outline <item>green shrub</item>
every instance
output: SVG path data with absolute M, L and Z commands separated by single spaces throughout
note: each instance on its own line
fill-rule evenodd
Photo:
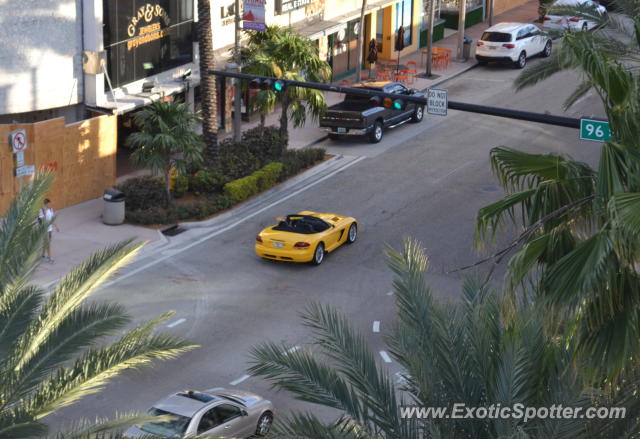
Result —
M 127 211 L 146 209 L 159 206 L 164 206 L 166 202 L 166 195 L 164 183 L 161 179 L 153 177 L 135 177 L 127 180 L 118 186 L 117 188 L 125 194 L 125 206 Z
M 273 162 L 268 164 L 261 169 L 252 174 L 257 177 L 257 185 L 259 190 L 265 190 L 269 188 L 275 184 L 278 180 L 283 168 L 283 164 L 278 162 Z
M 258 192 L 258 178 L 253 174 L 230 182 L 224 185 L 224 194 L 236 201 L 239 202 Z
M 167 218 L 167 214 L 166 209 L 159 207 L 145 208 L 147 209 L 131 210 L 127 209 L 125 215 L 127 221 L 132 223 L 139 224 L 147 225 L 156 224 L 164 224 L 168 223 Z
M 259 161 L 259 166 L 263 166 L 267 163 L 280 160 L 284 151 L 283 147 L 280 144 L 279 127 L 267 126 L 262 129 L 258 127 L 253 128 L 246 131 L 242 134 L 242 144 L 246 147 L 247 151 L 255 157 Z
M 267 165 L 261 169 L 248 176 L 238 179 L 228 183 L 224 186 L 224 194 L 237 202 L 241 201 L 262 190 L 269 188 L 276 182 L 283 168 L 282 163 L 274 162 Z
M 311 149 L 297 150 L 289 150 L 285 151 L 282 158 L 283 170 L 278 181 L 282 181 L 296 174 L 301 170 L 310 166 L 323 159 L 326 151 L 322 148 L 309 148 Z
M 218 144 L 218 156 L 215 164 L 213 164 L 208 168 L 214 168 L 229 181 L 235 180 L 248 175 L 260 168 L 261 165 L 259 159 L 252 154 L 242 142 L 235 143 L 232 139 L 226 139 Z
M 228 180 L 218 169 L 207 168 L 197 171 L 190 179 L 190 190 L 197 195 L 219 193 Z
M 189 177 L 182 175 L 177 175 L 174 180 L 174 186 L 172 192 L 174 198 L 180 198 L 185 195 L 189 188 Z

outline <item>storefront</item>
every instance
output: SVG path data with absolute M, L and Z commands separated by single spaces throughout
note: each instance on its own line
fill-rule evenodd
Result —
M 441 0 L 441 17 L 445 22 L 444 26 L 451 29 L 458 29 L 459 13 L 459 0 Z M 481 22 L 484 20 L 484 4 L 483 0 L 466 0 L 465 29 Z
M 430 0 L 434 2 L 434 19 L 433 36 L 432 41 L 435 42 L 444 38 L 445 21 L 441 17 L 441 6 L 442 0 Z M 419 47 L 422 48 L 427 46 L 427 40 L 429 25 L 429 0 L 422 0 L 422 16 L 419 27 Z
M 193 0 L 162 0 L 151 3 L 147 0 L 103 0 L 104 26 L 104 47 L 108 77 L 106 86 L 115 89 L 145 78 L 164 72 L 193 61 L 194 26 L 193 21 Z
M 360 26 L 359 19 L 355 19 L 344 24 L 343 28 L 331 34 L 327 38 L 327 61 L 331 67 L 334 80 L 353 73 L 356 69 L 358 60 L 357 47 L 357 42 L 360 30 Z

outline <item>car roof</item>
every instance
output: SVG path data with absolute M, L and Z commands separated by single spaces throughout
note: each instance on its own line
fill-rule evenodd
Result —
M 500 23 L 493 26 L 485 30 L 485 32 L 496 32 L 511 33 L 519 29 L 524 26 L 529 26 L 529 23 L 524 23 L 509 22 L 505 23 Z
M 161 400 L 154 405 L 154 407 L 175 414 L 188 417 L 192 417 L 203 408 L 211 406 L 221 401 L 220 399 L 206 392 L 195 392 L 196 397 L 189 397 L 187 392 L 180 392 L 169 396 Z

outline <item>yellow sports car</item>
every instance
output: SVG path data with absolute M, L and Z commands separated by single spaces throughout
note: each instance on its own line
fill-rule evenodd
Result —
M 356 240 L 358 231 L 356 219 L 331 213 L 318 213 L 310 211 L 302 211 L 296 214 L 289 215 L 285 218 L 278 218 L 279 224 L 264 229 L 256 237 L 255 250 L 258 256 L 267 259 L 297 262 L 310 262 L 316 265 L 322 264 L 325 254 L 333 251 L 345 243 L 351 244 Z

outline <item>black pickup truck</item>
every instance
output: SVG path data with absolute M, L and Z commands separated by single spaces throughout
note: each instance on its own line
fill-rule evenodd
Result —
M 400 110 L 372 105 L 371 96 L 347 94 L 343 102 L 329 107 L 325 113 L 320 119 L 320 126 L 329 132 L 329 137 L 335 139 L 347 135 L 368 135 L 371 143 L 381 142 L 384 128 L 393 128 L 408 121 L 419 122 L 424 118 L 424 106 L 407 100 L 404 109 Z M 424 95 L 414 90 L 409 89 L 399 82 L 369 82 L 352 86 L 356 88 L 362 88 L 380 91 L 387 93 L 398 94 L 399 98 L 410 95 L 418 98 Z

